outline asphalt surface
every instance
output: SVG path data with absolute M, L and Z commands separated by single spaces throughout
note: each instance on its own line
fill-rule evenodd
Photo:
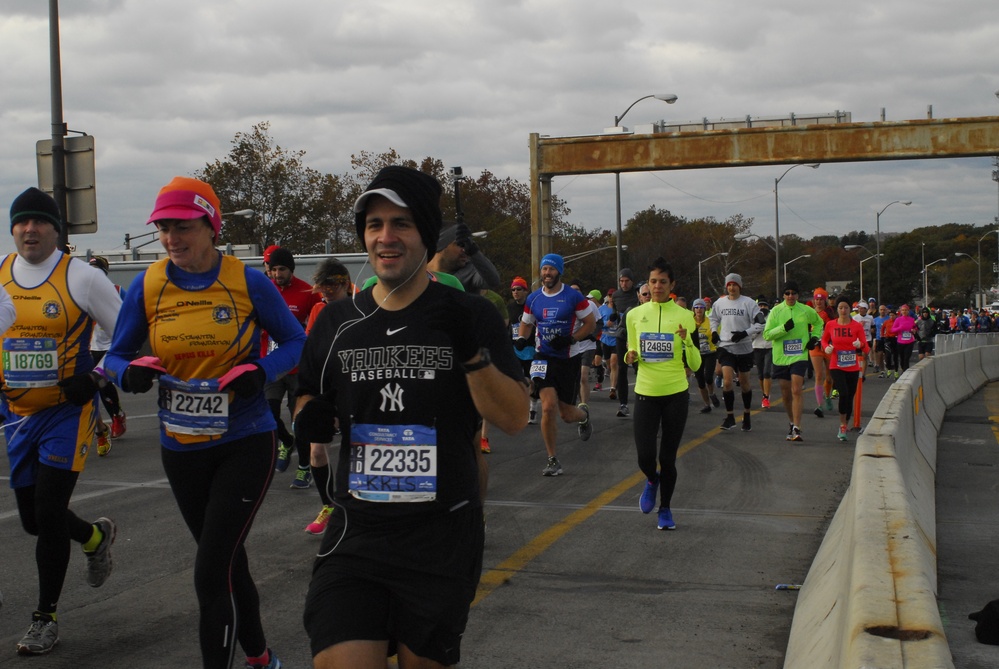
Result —
M 980 644 L 974 635 L 975 622 L 968 619 L 968 614 L 981 609 L 990 600 L 999 599 L 999 581 L 996 576 L 999 529 L 996 524 L 999 494 L 999 383 L 991 383 L 968 400 L 948 411 L 938 438 L 938 457 L 936 487 L 938 583 L 938 605 L 955 666 L 960 669 L 994 669 L 999 666 L 999 646 Z
M 636 467 L 631 418 L 615 418 L 618 403 L 595 391 L 590 402 L 595 429 L 590 442 L 579 442 L 574 425 L 560 425 L 558 453 L 566 474 L 553 479 L 539 475 L 546 460 L 538 426 L 530 425 L 516 437 L 493 433 L 483 582 L 463 641 L 463 668 L 582 667 L 782 667 L 797 592 L 774 587 L 802 582 L 849 480 L 855 432 L 846 446 L 836 440 L 837 419 L 805 413 L 802 443 L 785 442 L 787 423 L 782 405 L 754 413 L 752 432 L 718 430 L 724 413 L 699 414 L 699 400 L 692 404 L 679 460 L 679 483 L 672 503 L 677 531 L 657 531 L 655 514 L 642 515 L 637 504 L 644 482 Z M 11 490 L 0 491 L 0 587 L 6 599 L 0 612 L 0 666 L 142 668 L 201 666 L 197 640 L 197 607 L 192 584 L 193 543 L 178 514 L 159 461 L 153 394 L 124 397 L 129 429 L 105 459 L 92 456 L 77 487 L 72 508 L 85 519 L 108 515 L 119 525 L 112 576 L 100 590 L 86 586 L 84 557 L 75 545 L 59 612 L 60 643 L 48 657 L 17 658 L 14 646 L 28 626 L 37 595 L 33 539 L 21 530 Z M 300 617 L 318 539 L 302 531 L 320 509 L 317 492 L 290 490 L 291 470 L 277 476 L 247 543 L 252 568 L 260 593 L 267 640 L 288 668 L 312 666 Z M 869 379 L 863 414 L 869 417 L 887 386 L 885 380 Z M 810 381 L 806 386 L 806 408 L 814 408 Z

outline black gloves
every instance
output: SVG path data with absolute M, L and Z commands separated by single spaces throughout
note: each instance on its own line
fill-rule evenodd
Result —
M 311 443 L 327 443 L 332 442 L 335 431 L 336 408 L 331 395 L 328 394 L 311 400 L 305 404 L 296 416 L 293 424 L 296 440 Z
M 747 337 L 748 336 L 746 331 L 734 331 L 731 336 L 731 342 L 738 342 Z
M 68 377 L 58 382 L 58 385 L 62 390 L 68 401 L 77 406 L 83 406 L 92 401 L 99 390 L 100 389 L 97 372 L 91 372 L 86 374 L 76 375 Z
M 558 335 L 550 340 L 549 344 L 552 349 L 558 351 L 565 350 L 575 343 L 575 339 L 570 335 Z
M 792 318 L 790 318 L 784 323 L 784 328 L 786 332 L 790 332 L 794 327 L 794 322 Z
M 526 338 L 522 337 L 518 337 L 514 342 L 514 346 L 518 351 L 523 350 L 528 347 L 528 342 Z
M 711 341 L 712 343 L 717 345 L 720 341 L 720 337 L 717 331 L 712 331 L 711 336 Z
M 810 351 L 814 349 L 818 345 L 820 341 L 818 337 L 812 336 L 808 341 L 805 348 Z
M 236 366 L 220 378 L 219 390 L 231 389 L 239 398 L 250 398 L 258 394 L 263 390 L 266 380 L 266 372 L 257 364 L 250 363 Z
M 126 369 L 121 380 L 122 389 L 131 393 L 143 393 L 147 392 L 152 388 L 153 382 L 158 376 L 159 372 L 152 368 L 133 364 L 130 364 Z

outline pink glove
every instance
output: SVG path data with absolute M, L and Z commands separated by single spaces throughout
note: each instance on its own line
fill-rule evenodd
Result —
M 136 366 L 148 368 L 161 373 L 166 373 L 167 371 L 163 365 L 162 360 L 155 356 L 143 356 L 132 361 L 128 364 Z

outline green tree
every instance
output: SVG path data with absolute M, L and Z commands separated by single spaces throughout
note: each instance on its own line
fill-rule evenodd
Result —
M 219 197 L 224 212 L 248 208 L 255 211 L 255 216 L 249 219 L 225 217 L 220 241 L 238 244 L 257 244 L 262 249 L 272 243 L 279 243 L 297 253 L 315 252 L 322 249 L 326 233 L 324 216 L 317 216 L 316 200 L 322 181 L 322 174 L 304 165 L 305 151 L 289 151 L 275 144 L 269 134 L 269 122 L 261 122 L 252 127 L 249 133 L 238 132 L 232 141 L 232 148 L 226 159 L 208 164 L 194 176 L 211 184 Z

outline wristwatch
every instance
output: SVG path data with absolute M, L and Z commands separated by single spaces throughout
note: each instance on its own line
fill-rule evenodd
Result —
M 488 348 L 483 347 L 479 349 L 478 354 L 480 358 L 477 362 L 469 364 L 462 364 L 461 366 L 464 372 L 468 373 L 480 370 L 492 364 L 490 353 Z

